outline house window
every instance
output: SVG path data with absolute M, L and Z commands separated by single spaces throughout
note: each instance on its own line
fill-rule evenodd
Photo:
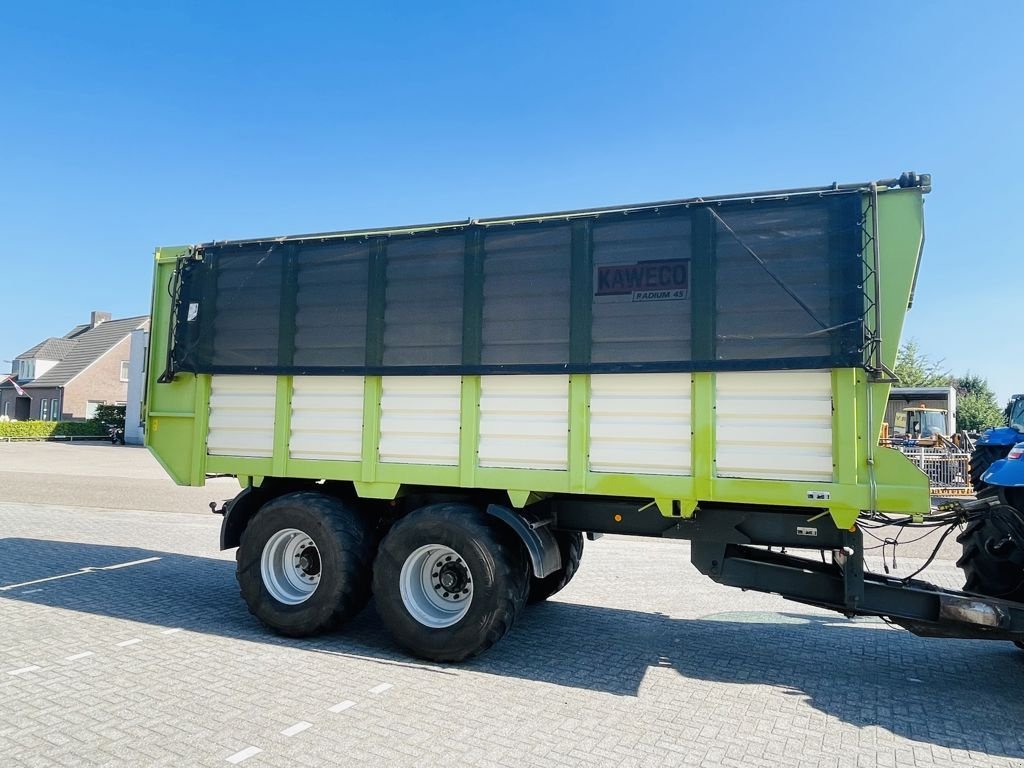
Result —
M 40 421 L 49 421 L 48 400 L 43 398 L 40 403 L 40 407 L 39 418 Z
M 121 361 L 120 374 L 120 382 L 127 382 L 129 379 L 129 361 Z
M 55 421 L 60 421 L 61 415 L 59 407 L 59 398 L 53 398 L 50 403 L 50 420 Z
M 98 406 L 105 404 L 105 401 L 93 401 L 89 400 L 86 405 L 86 410 L 85 414 L 87 419 L 94 419 L 96 416 Z
M 10 402 L 8 402 L 10 401 L 4 402 L 3 414 L 5 417 L 9 417 L 9 410 Z

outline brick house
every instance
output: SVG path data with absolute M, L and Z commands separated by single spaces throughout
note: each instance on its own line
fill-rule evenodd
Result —
M 126 404 L 131 332 L 137 329 L 148 328 L 149 318 L 144 316 L 113 320 L 108 312 L 92 312 L 89 323 L 77 326 L 62 337 L 48 338 L 15 358 L 11 373 L 0 381 L 0 416 L 18 420 L 80 420 L 90 418 L 99 404 Z

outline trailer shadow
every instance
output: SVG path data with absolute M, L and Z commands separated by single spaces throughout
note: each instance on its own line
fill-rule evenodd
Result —
M 918 742 L 1024 759 L 1024 742 L 1010 725 L 1024 720 L 1024 654 L 1007 643 L 920 639 L 877 622 L 801 613 L 724 613 L 693 619 L 571 603 L 571 596 L 529 608 L 510 635 L 485 655 L 456 667 L 421 664 L 394 646 L 371 606 L 339 634 L 307 640 L 280 638 L 258 625 L 239 599 L 231 561 L 139 549 L 43 540 L 0 538 L 0 628 L 8 600 L 263 643 L 286 645 L 341 659 L 348 657 L 453 674 L 463 670 L 635 697 L 643 686 L 657 692 L 669 673 L 688 680 L 682 689 L 675 683 L 667 696 L 683 722 L 693 726 L 710 702 L 744 708 L 779 707 L 777 691 L 801 700 L 819 712 L 857 727 L 875 727 Z M 146 559 L 160 558 L 124 568 L 85 571 Z M 31 584 L 27 582 L 67 573 L 78 575 Z M 736 687 L 709 691 L 710 683 L 724 683 Z

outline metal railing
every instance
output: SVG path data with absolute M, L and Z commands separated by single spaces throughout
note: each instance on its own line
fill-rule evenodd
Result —
M 973 491 L 970 480 L 969 467 L 970 453 L 954 453 L 944 448 L 900 447 L 900 449 L 912 462 L 928 476 L 932 494 L 970 495 Z

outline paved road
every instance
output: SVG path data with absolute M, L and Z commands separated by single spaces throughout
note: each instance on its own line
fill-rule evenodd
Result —
M 0 443 L 0 500 L 36 503 L 43 500 L 52 504 L 101 508 L 191 512 L 209 514 L 209 501 L 228 499 L 238 493 L 239 485 L 234 479 L 218 478 L 209 480 L 204 488 L 176 487 L 147 450 L 137 446 L 112 446 L 108 443 L 23 442 L 19 443 Z
M 238 482 L 231 478 L 210 478 L 202 488 L 176 487 L 168 478 L 155 459 L 144 448 L 133 446 L 112 446 L 108 443 L 62 443 L 27 442 L 23 443 L 0 443 L 0 500 L 33 503 L 44 501 L 51 504 L 116 509 L 179 512 L 209 514 L 209 502 L 229 499 L 239 492 Z M 922 537 L 921 532 L 887 529 L 875 531 L 876 538 L 865 537 L 871 565 L 880 571 L 883 564 L 881 540 L 899 535 L 901 543 L 896 551 L 887 544 L 884 559 L 891 566 L 894 553 L 898 568 L 902 568 L 907 558 L 924 560 L 931 553 L 939 538 L 933 532 Z M 960 548 L 951 535 L 941 548 L 940 558 L 955 561 Z
M 873 621 L 852 621 L 768 596 L 725 589 L 702 578 L 689 566 L 687 544 L 608 537 L 588 545 L 580 575 L 554 601 L 530 609 L 511 635 L 482 658 L 457 666 L 423 664 L 407 657 L 390 642 L 371 606 L 342 633 L 314 640 L 290 641 L 264 632 L 248 615 L 238 596 L 230 554 L 216 551 L 218 520 L 210 515 L 7 501 L 0 503 L 0 757 L 3 766 L 96 765 L 294 765 L 686 766 L 1024 766 L 1024 655 L 1005 643 L 923 640 Z M 942 583 L 960 580 L 950 561 L 941 561 L 933 575 Z

